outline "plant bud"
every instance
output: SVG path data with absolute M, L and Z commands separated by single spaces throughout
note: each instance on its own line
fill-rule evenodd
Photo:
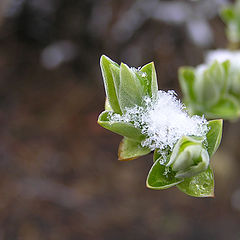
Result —
M 204 171 L 208 168 L 209 162 L 209 155 L 207 151 L 203 145 L 203 141 L 201 138 L 200 140 L 190 137 L 183 136 L 177 143 L 173 149 L 173 151 L 171 155 L 170 160 L 166 166 L 171 167 L 174 172 L 176 172 L 175 178 L 185 178 L 194 176 Z

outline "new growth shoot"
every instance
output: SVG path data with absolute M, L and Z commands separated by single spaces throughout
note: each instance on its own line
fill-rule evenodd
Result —
M 154 64 L 150 63 L 140 68 L 131 68 L 121 62 L 120 66 L 107 57 L 102 55 L 100 62 L 104 83 L 107 98 L 104 111 L 99 115 L 98 122 L 102 127 L 121 135 L 123 139 L 119 146 L 119 160 L 131 160 L 147 154 L 154 150 L 154 162 L 149 172 L 146 183 L 147 187 L 154 189 L 165 189 L 176 185 L 180 190 L 189 195 L 197 197 L 206 197 L 213 196 L 214 192 L 214 182 L 213 173 L 209 165 L 210 158 L 215 152 L 220 144 L 222 129 L 222 120 L 207 121 L 203 116 L 190 115 L 184 105 L 178 100 L 174 91 L 170 91 L 166 92 L 158 90 L 156 73 Z

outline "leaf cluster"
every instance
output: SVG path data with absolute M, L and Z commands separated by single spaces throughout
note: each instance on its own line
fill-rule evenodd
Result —
M 106 56 L 102 56 L 100 62 L 106 94 L 105 110 L 100 115 L 98 119 L 98 123 L 105 128 L 124 137 L 119 146 L 118 153 L 119 160 L 132 160 L 152 152 L 149 148 L 143 147 L 141 143 L 146 137 L 143 133 L 140 126 L 136 126 L 133 122 L 115 121 L 111 119 L 112 114 L 117 114 L 121 115 L 125 113 L 127 109 L 136 106 L 142 106 L 142 100 L 146 95 L 152 99 L 156 98 L 158 90 L 156 73 L 154 64 L 150 63 L 138 69 L 132 68 L 123 63 L 119 65 Z M 169 150 L 159 152 L 157 148 L 154 153 L 154 163 L 148 175 L 146 183 L 147 187 L 153 189 L 165 189 L 176 185 L 180 190 L 189 195 L 197 197 L 206 197 L 213 196 L 214 192 L 214 183 L 213 172 L 210 167 L 209 160 L 217 149 L 220 143 L 222 132 L 222 120 L 214 120 L 208 122 L 209 131 L 206 138 L 199 138 L 192 136 L 184 136 L 177 142 L 173 150 Z M 198 99 L 193 90 L 194 80 L 194 70 L 187 69 L 182 72 L 185 90 L 190 98 L 195 100 Z M 217 71 L 227 71 L 227 62 L 221 70 L 214 68 L 205 75 L 209 78 Z
M 189 110 L 193 114 L 204 115 L 209 119 L 219 118 L 228 119 L 237 119 L 240 115 L 240 92 L 237 94 L 235 85 L 239 85 L 239 82 L 236 83 L 236 74 L 230 71 L 230 63 L 231 62 L 227 61 L 220 63 L 217 60 L 210 65 L 204 65 L 196 68 L 190 67 L 181 67 L 179 70 L 179 78 L 181 89 L 183 93 L 184 98 L 184 102 L 187 106 Z

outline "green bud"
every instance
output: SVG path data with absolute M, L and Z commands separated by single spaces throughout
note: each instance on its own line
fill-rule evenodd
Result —
M 170 167 L 171 167 L 174 172 L 176 172 L 175 178 L 185 178 L 193 176 L 199 174 L 199 173 L 204 171 L 208 168 L 209 162 L 209 155 L 203 144 L 203 139 L 200 139 L 200 140 L 190 137 L 183 136 L 177 143 L 174 148 L 169 161 L 167 165 L 165 166 Z

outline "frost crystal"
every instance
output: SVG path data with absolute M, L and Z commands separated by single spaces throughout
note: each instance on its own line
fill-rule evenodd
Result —
M 144 97 L 142 106 L 136 106 L 132 108 L 127 108 L 123 115 L 115 114 L 113 113 L 109 118 L 110 122 L 120 122 L 133 123 L 135 127 L 142 129 L 142 133 L 146 136 L 146 139 L 141 143 L 143 147 L 147 147 L 153 150 L 157 148 L 161 150 L 168 149 L 172 150 L 177 141 L 183 136 L 191 136 L 204 137 L 208 131 L 207 122 L 204 117 L 194 116 L 189 116 L 186 110 L 184 105 L 177 99 L 174 91 L 170 91 L 166 92 L 162 91 L 158 91 L 158 94 L 156 100 L 154 100 L 149 97 Z

